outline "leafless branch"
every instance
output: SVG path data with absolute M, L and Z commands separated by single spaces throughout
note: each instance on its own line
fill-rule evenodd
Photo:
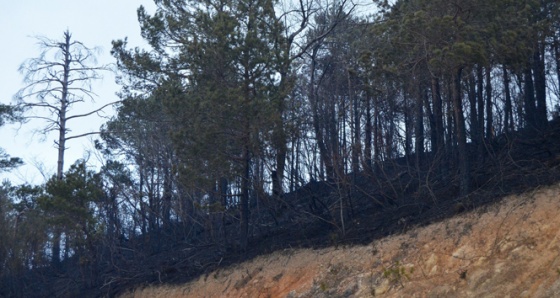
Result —
M 73 139 L 79 138 L 91 135 L 97 135 L 103 133 L 99 131 L 96 132 L 90 132 L 78 135 L 67 137 L 64 139 L 67 141 Z
M 70 116 L 66 118 L 66 120 L 70 120 L 75 118 L 86 117 L 99 112 L 105 108 L 109 106 L 114 105 L 123 101 L 120 100 L 118 101 L 116 101 L 108 103 L 99 108 L 94 110 L 87 113 Z

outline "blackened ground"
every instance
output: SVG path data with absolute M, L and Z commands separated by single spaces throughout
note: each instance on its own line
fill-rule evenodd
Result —
M 443 177 L 434 166 L 436 159 L 428 153 L 420 159 L 422 163 L 418 165 L 415 157 L 397 159 L 381 164 L 370 173 L 357 173 L 342 177 L 338 183 L 313 181 L 294 192 L 284 195 L 279 202 L 271 199 L 260 205 L 261 212 L 253 213 L 250 243 L 246 252 L 235 250 L 236 244 L 216 241 L 193 241 L 188 239 L 210 239 L 201 229 L 176 227 L 178 232 L 168 231 L 123 242 L 118 251 L 108 252 L 111 262 L 101 263 L 97 269 L 98 274 L 86 285 L 73 282 L 73 277 L 88 274 L 71 265 L 58 271 L 63 273 L 49 276 L 50 268 L 45 268 L 43 272 L 23 273 L 18 277 L 28 280 L 29 289 L 12 292 L 8 289 L 5 293 L 16 293 L 22 296 L 76 296 L 113 296 L 138 286 L 163 283 L 183 283 L 221 267 L 241 262 L 260 255 L 287 248 L 316 248 L 341 245 L 364 244 L 389 235 L 402 233 L 413 227 L 427 225 L 482 206 L 490 206 L 506 195 L 521 192 L 540 185 L 548 185 L 560 180 L 560 121 L 552 121 L 547 130 L 542 132 L 530 131 L 501 136 L 491 143 L 485 145 L 484 157 L 477 156 L 475 146 L 470 146 L 471 157 L 472 191 L 468 196 L 458 197 L 458 173 L 452 170 Z M 236 224 L 227 218 L 223 221 L 230 234 L 236 232 Z M 457 168 L 452 164 L 447 164 L 451 170 Z

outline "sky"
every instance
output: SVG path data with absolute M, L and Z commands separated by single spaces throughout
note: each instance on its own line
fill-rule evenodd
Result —
M 58 0 L 24 0 L 20 1 L 1 1 L 0 6 L 0 39 L 2 43 L 0 50 L 0 102 L 4 104 L 13 103 L 13 97 L 23 86 L 23 76 L 17 69 L 27 59 L 38 57 L 41 51 L 37 44 L 37 35 L 61 41 L 64 31 L 69 30 L 74 40 L 80 41 L 90 48 L 98 47 L 102 50 L 97 57 L 99 64 L 108 64 L 116 62 L 110 54 L 111 41 L 128 37 L 129 47 L 147 47 L 141 37 L 136 13 L 138 6 L 143 5 L 150 13 L 156 11 L 152 0 L 98 0 L 94 1 Z M 14 184 L 28 183 L 33 184 L 40 184 L 55 174 L 57 151 L 54 144 L 57 134 L 53 132 L 46 136 L 34 133 L 44 122 L 34 120 L 22 125 L 8 124 L 0 128 L 0 145 L 9 155 L 22 158 L 25 164 L 17 169 L 0 175 L 1 180 L 9 179 Z M 98 95 L 94 103 L 86 102 L 74 108 L 73 113 L 90 111 L 105 104 L 119 99 L 116 95 L 120 88 L 115 83 L 114 74 L 105 71 L 102 80 L 95 83 L 92 91 Z M 92 167 L 99 166 L 98 157 L 94 154 L 93 143 L 95 136 L 68 141 L 65 159 L 65 170 L 78 159 L 87 158 Z M 80 118 L 68 123 L 73 135 L 96 131 L 107 119 L 96 116 Z M 107 107 L 105 116 L 110 117 L 115 111 Z

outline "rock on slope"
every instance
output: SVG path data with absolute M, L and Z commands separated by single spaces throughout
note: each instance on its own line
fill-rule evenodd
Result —
M 283 250 L 230 268 L 220 269 L 185 285 L 139 288 L 122 297 L 560 297 L 560 184 L 544 188 L 538 188 L 531 192 L 506 198 L 499 204 L 459 215 L 450 219 L 424 227 L 408 229 L 406 233 L 375 241 L 366 246 L 343 247 L 314 250 Z M 403 219 L 403 229 L 407 228 Z

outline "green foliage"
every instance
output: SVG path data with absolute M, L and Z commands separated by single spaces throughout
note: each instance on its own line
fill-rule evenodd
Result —
M 398 65 L 401 73 L 413 68 L 425 67 L 433 73 L 446 73 L 460 67 L 470 67 L 474 65 L 486 65 L 499 61 L 517 68 L 525 63 L 532 52 L 536 36 L 542 36 L 546 28 L 546 21 L 536 21 L 541 6 L 534 1 L 522 1 L 502 0 L 482 1 L 476 0 L 462 1 L 460 5 L 454 5 L 446 1 L 435 1 L 416 0 L 412 1 L 397 1 L 385 16 L 385 20 L 372 28 L 375 34 L 387 36 L 390 47 L 377 54 L 386 63 L 393 61 Z M 550 7 L 551 13 L 555 9 Z
M 26 269 L 39 267 L 48 264 L 48 259 L 44 249 L 44 245 L 48 240 L 48 229 L 43 214 L 37 205 L 37 198 L 43 194 L 43 188 L 39 186 L 22 185 L 18 186 L 12 186 L 8 183 L 4 183 L 0 188 L 0 235 L 3 239 L 0 242 L 0 277 L 5 273 L 17 274 L 25 271 Z
M 84 250 L 86 245 L 92 246 L 94 239 L 101 231 L 101 226 L 97 216 L 96 217 L 97 204 L 103 200 L 104 194 L 101 181 L 99 174 L 87 170 L 85 162 L 79 161 L 72 165 L 61 181 L 54 176 L 45 184 L 45 194 L 38 198 L 37 205 L 45 214 L 47 223 L 57 230 L 66 234 L 73 246 L 79 250 Z
M 23 164 L 23 160 L 21 158 L 15 157 L 11 157 L 3 150 L 5 149 L 0 148 L 0 172 L 4 171 L 8 171 L 19 166 Z
M 407 269 L 405 266 L 401 265 L 399 261 L 397 261 L 397 262 L 388 268 L 384 268 L 383 271 L 383 277 L 387 279 L 392 283 L 398 283 L 402 285 L 402 284 L 405 279 L 408 280 L 410 279 L 410 275 L 414 273 L 414 267 L 411 267 Z
M 180 161 L 176 168 L 185 186 L 206 189 L 219 177 L 226 177 L 232 180 L 243 174 L 243 166 L 239 159 L 245 147 L 252 155 L 259 156 L 263 154 L 263 142 L 278 144 L 270 132 L 278 130 L 277 108 L 282 92 L 275 76 L 285 70 L 281 60 L 285 39 L 282 35 L 283 27 L 275 15 L 274 2 L 267 0 L 248 0 L 233 2 L 223 2 L 211 0 L 189 1 L 160 1 L 155 15 L 149 15 L 143 8 L 138 11 L 143 35 L 153 48 L 150 52 L 126 49 L 126 41 L 113 42 L 113 52 L 125 77 L 134 82 L 125 92 L 137 89 L 151 93 L 151 98 L 163 104 L 162 116 L 174 126 L 170 133 Z M 142 104 L 150 105 L 149 101 L 137 101 Z
M 556 93 L 555 71 L 560 24 L 558 0 L 467 0 L 463 1 L 419 0 L 374 1 L 383 9 L 369 20 L 340 4 L 308 2 L 280 16 L 279 2 L 268 0 L 156 0 L 157 11 L 151 15 L 142 7 L 137 11 L 143 37 L 149 44 L 149 50 L 129 49 L 126 40 L 114 41 L 112 51 L 120 71 L 117 79 L 123 88 L 116 116 L 103 126 L 102 141 L 95 144 L 108 160 L 99 173 L 90 172 L 84 163 L 78 162 L 65 174 L 51 179 L 42 187 L 2 185 L 0 194 L 0 273 L 44 266 L 55 243 L 65 244 L 81 267 L 93 263 L 97 241 L 101 236 L 114 252 L 118 242 L 139 231 L 147 234 L 137 237 L 159 249 L 163 246 L 153 240 L 196 229 L 185 241 L 194 243 L 207 235 L 227 246 L 247 239 L 248 224 L 273 220 L 280 226 L 290 211 L 280 194 L 287 187 L 283 175 L 290 173 L 290 189 L 297 189 L 308 177 L 360 184 L 346 179 L 352 171 L 380 175 L 384 162 L 405 155 L 407 162 L 416 151 L 416 165 L 408 168 L 425 178 L 425 186 L 407 183 L 405 189 L 393 186 L 395 200 L 403 193 L 424 196 L 423 190 L 442 184 L 456 188 L 454 175 L 470 175 L 469 167 L 456 169 L 459 159 L 468 155 L 456 145 L 477 140 L 476 129 L 483 129 L 485 117 L 491 120 L 486 125 L 498 132 L 503 113 L 501 91 L 510 91 L 508 122 L 523 120 L 525 87 L 532 76 L 536 82 L 539 73 L 534 60 L 541 54 L 544 89 Z M 393 283 L 404 283 L 415 270 L 398 262 L 383 270 L 383 277 Z M 328 277 L 315 286 L 326 295 L 346 276 L 344 266 L 331 266 Z M 18 110 L 0 104 L 0 124 L 18 120 Z M 341 210 L 341 221 L 352 214 L 353 202 L 341 200 L 340 209 L 325 201 L 325 209 Z M 0 172 L 22 163 L 0 151 Z M 90 68 L 79 80 L 98 79 L 94 68 Z M 19 92 L 20 97 L 34 98 L 36 87 Z M 235 233 L 225 226 L 238 220 L 242 231 Z M 29 79 L 41 71 L 28 62 Z M 59 44 L 43 38 L 46 47 L 56 51 Z M 340 241 L 338 232 L 327 235 L 333 245 Z M 393 193 L 382 202 L 371 196 L 378 205 L 389 205 Z M 498 117 L 485 116 L 482 101 L 489 103 L 486 109 Z M 467 130 L 461 117 L 471 115 Z M 389 184 L 407 179 L 404 172 Z M 488 79 L 476 73 L 488 70 Z M 58 127 L 56 118 L 47 129 Z M 38 92 L 47 99 L 49 90 Z M 258 213 L 271 212 L 272 218 Z M 177 219 L 178 225 L 165 224 Z
M 17 107 L 9 105 L 0 104 L 0 126 L 2 126 L 7 122 L 22 121 L 21 116 L 21 110 Z M 4 171 L 8 171 L 23 164 L 23 162 L 20 158 L 16 157 L 11 157 L 6 153 L 4 149 L 0 148 L 0 172 Z
M 14 122 L 22 121 L 21 109 L 19 107 L 11 105 L 0 104 L 0 126 L 2 126 L 7 123 Z

